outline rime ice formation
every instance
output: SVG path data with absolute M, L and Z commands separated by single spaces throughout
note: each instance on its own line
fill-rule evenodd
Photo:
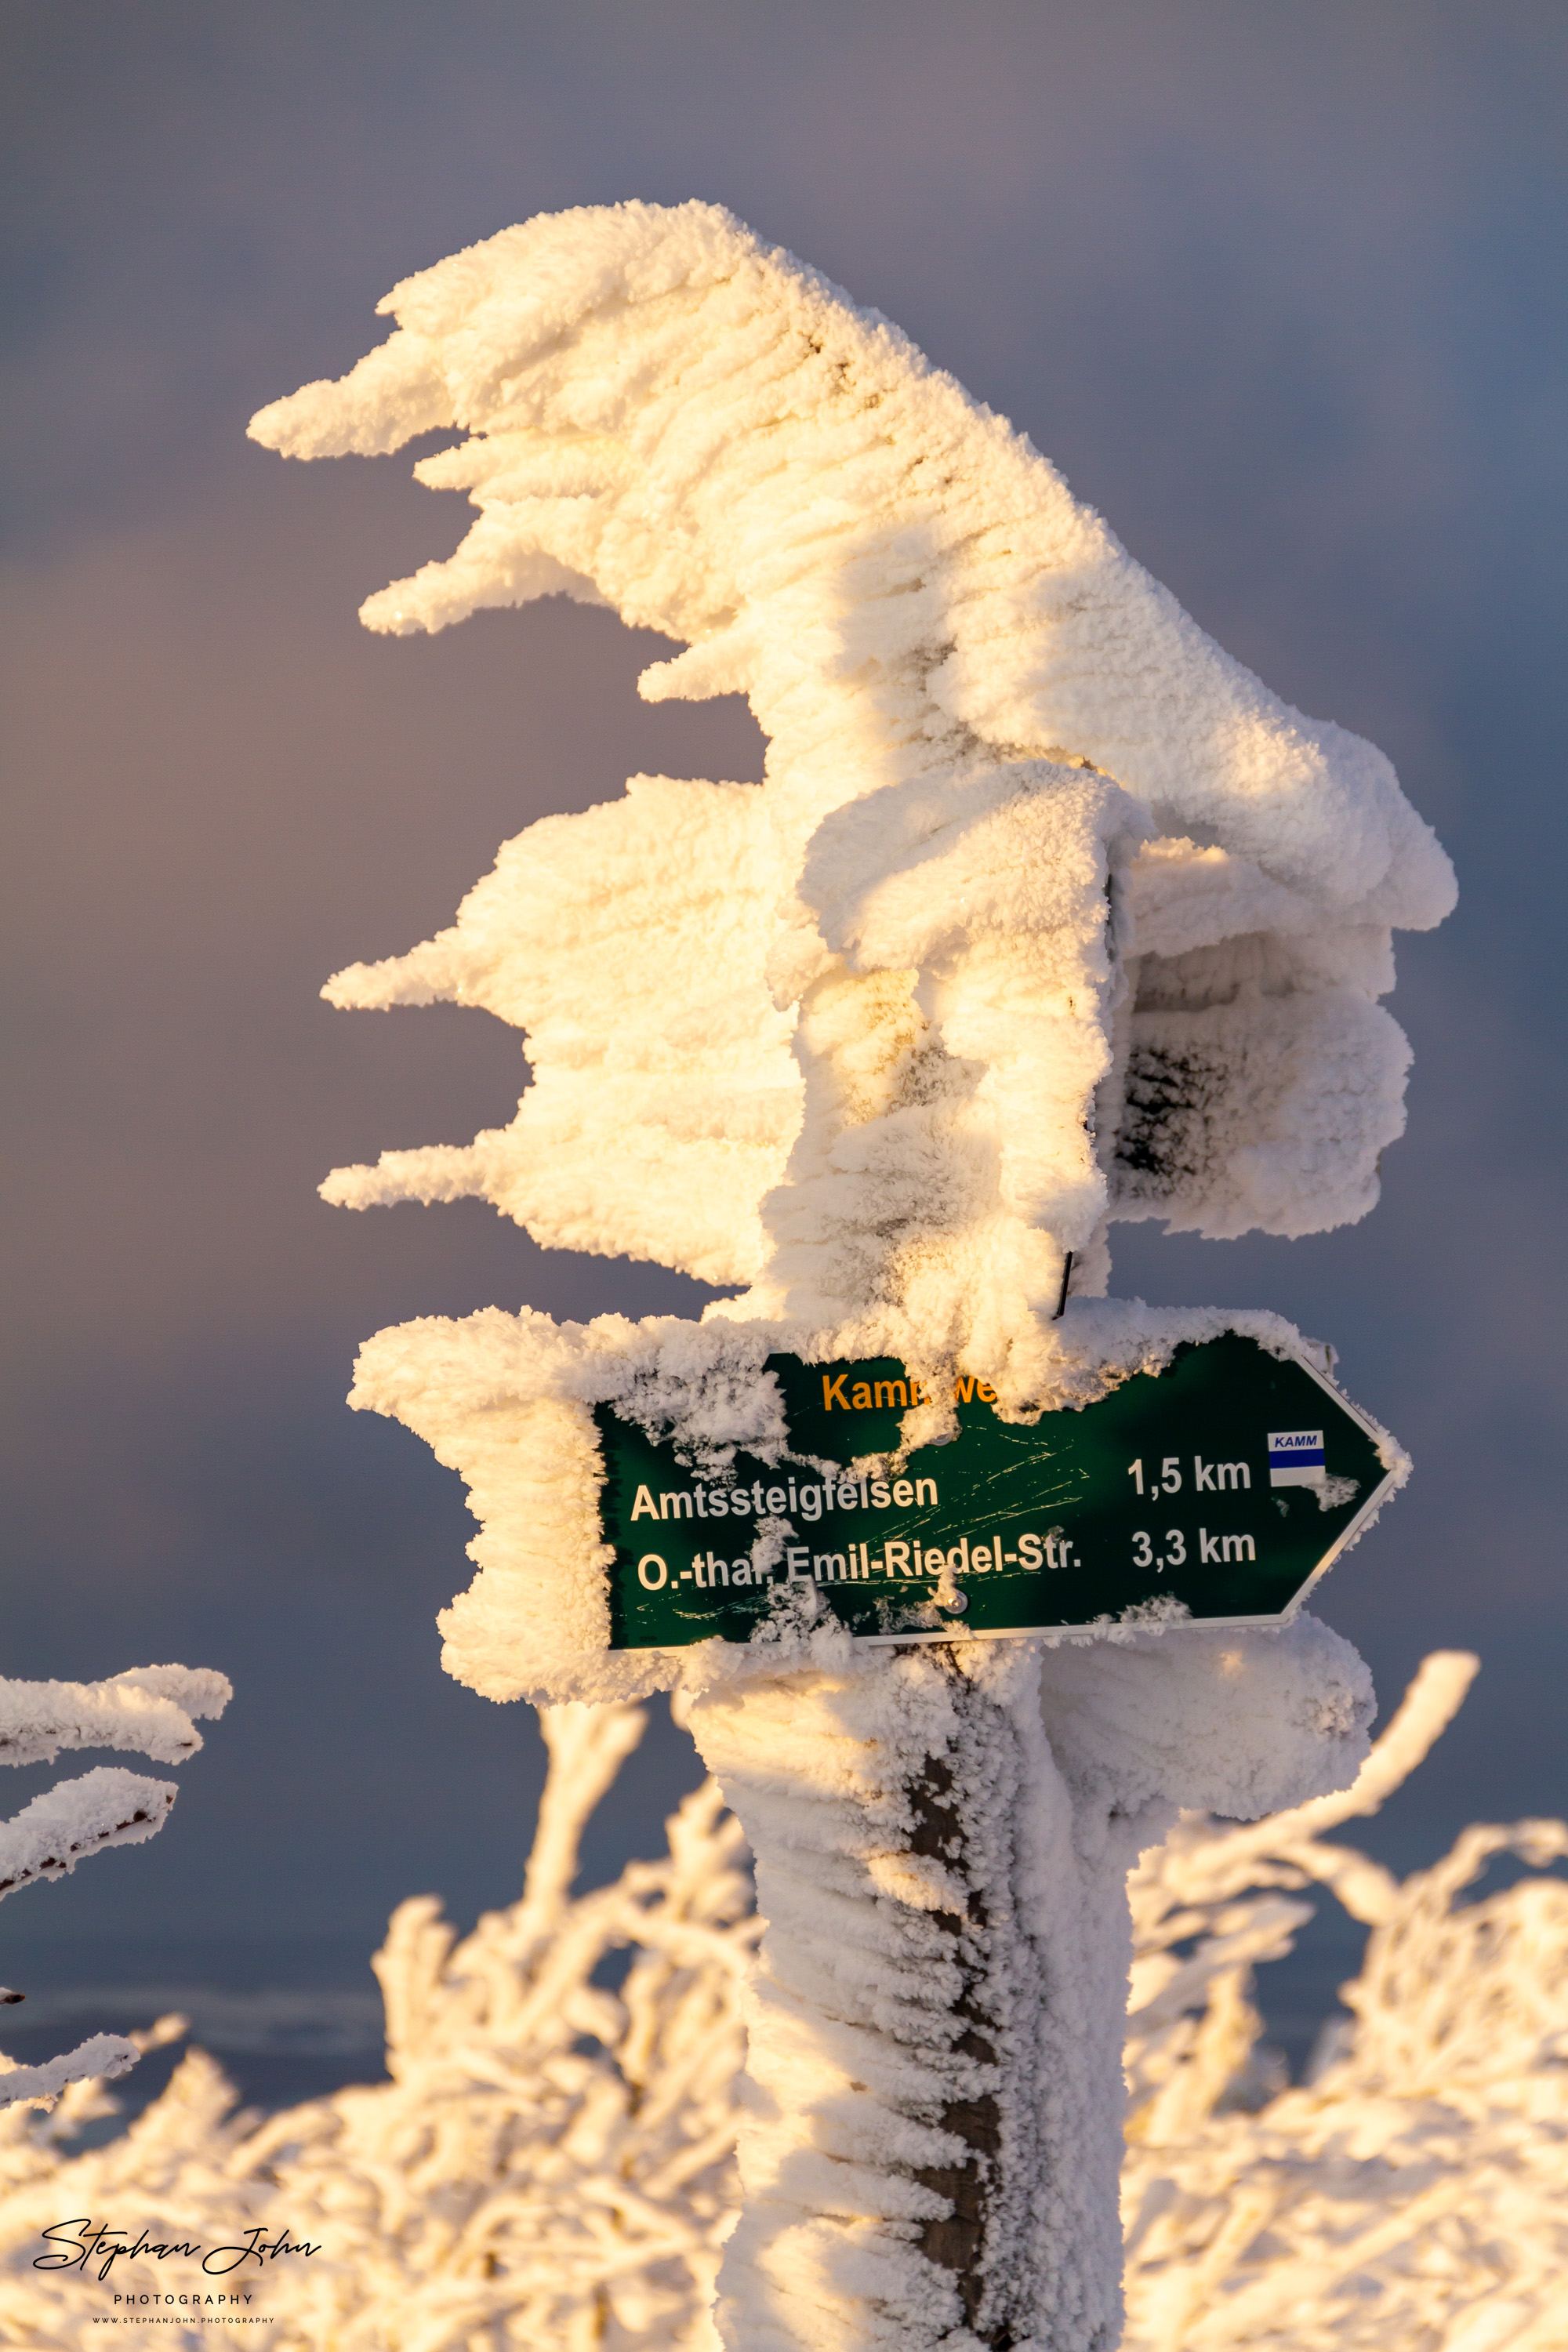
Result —
M 622 801 L 529 828 L 433 941 L 328 984 L 336 1004 L 478 1003 L 525 1030 L 533 1078 L 509 1129 L 335 1172 L 324 1193 L 345 1205 L 482 1195 L 550 1244 L 644 1256 L 743 1290 L 695 1325 L 486 1313 L 381 1333 L 362 1354 L 353 1402 L 399 1414 L 470 1485 L 480 1576 L 443 1621 L 450 1669 L 492 1696 L 619 1701 L 675 1682 L 755 1851 L 765 1918 L 740 2164 L 749 2195 L 719 2284 L 723 2340 L 746 2351 L 1109 2352 L 1120 2326 L 1113 2138 L 1131 1864 L 1183 1799 L 1242 1816 L 1342 1785 L 1358 1764 L 1372 1699 L 1360 1662 L 1321 1627 L 1162 1642 L 1125 1626 L 1087 1646 L 963 1643 L 882 1657 L 817 1616 L 809 1589 L 742 1645 L 608 1656 L 593 1404 L 606 1401 L 706 1463 L 785 1442 L 765 1354 L 897 1356 L 940 1397 L 957 1369 L 991 1382 L 1012 1419 L 1077 1405 L 1226 1328 L 1282 1348 L 1298 1337 L 1268 1316 L 1162 1313 L 1107 1300 L 1109 1223 L 1150 1215 L 1213 1235 L 1321 1231 L 1371 1207 L 1379 1151 L 1402 1130 L 1405 1042 L 1385 1012 L 1392 928 L 1435 924 L 1453 902 L 1448 863 L 1371 745 L 1289 710 L 1205 636 L 1032 448 L 879 319 L 713 207 L 628 205 L 533 220 L 409 278 L 386 299 L 396 331 L 341 383 L 311 384 L 252 420 L 254 437 L 292 457 L 390 451 L 435 428 L 464 436 L 416 468 L 430 487 L 468 490 L 480 516 L 456 553 L 368 600 L 367 625 L 403 634 L 555 592 L 605 605 L 685 647 L 643 677 L 650 698 L 744 691 L 771 743 L 763 786 L 635 777 Z M 925 1404 L 904 1418 L 905 1446 L 950 1434 L 951 1410 Z
M 650 698 L 744 691 L 772 743 L 763 788 L 636 778 L 624 801 L 537 824 L 508 846 L 448 930 L 406 958 L 342 972 L 327 992 L 339 1004 L 476 1003 L 526 1028 L 534 1077 L 510 1129 L 336 1174 L 327 1196 L 353 1204 L 482 1193 L 550 1244 L 641 1255 L 752 1290 L 745 1311 L 820 1323 L 889 1306 L 993 1380 L 1055 1304 L 1067 1249 L 1080 1293 L 1103 1289 L 1108 1218 L 1154 1215 L 1211 1234 L 1311 1232 L 1363 1214 L 1374 1199 L 1376 1154 L 1401 1130 L 1405 1043 L 1375 1001 L 1390 986 L 1389 927 L 1431 925 L 1452 903 L 1448 864 L 1372 746 L 1289 709 L 1206 638 L 1030 446 L 882 320 L 713 207 L 631 205 L 533 219 L 403 282 L 384 303 L 397 330 L 340 383 L 315 383 L 258 414 L 252 435 L 289 456 L 388 451 L 437 426 L 467 436 L 416 468 L 429 487 L 468 490 L 480 515 L 456 554 L 368 600 L 367 625 L 405 634 L 553 592 L 604 604 L 688 648 L 644 676 Z
M 1039 2344 L 1056 2352 L 1099 2352 L 1118 2341 L 1121 2314 L 1117 2188 L 1123 2102 L 1121 2066 L 1130 1940 L 1125 1874 L 1184 1802 L 1245 1796 L 1247 1809 L 1345 1785 L 1365 1757 L 1371 1681 L 1350 1645 L 1304 1616 L 1273 1638 L 1193 1632 L 1179 1643 L 1047 1652 L 1042 1725 L 1040 1648 L 1029 1641 L 902 1651 L 888 1669 L 858 1662 L 850 1644 L 838 1670 L 718 1686 L 689 1712 L 699 1748 L 752 1837 L 765 1938 L 747 1998 L 749 2098 L 739 2149 L 745 2210 L 725 2255 L 719 2316 L 725 2341 L 749 2352 Z
M 96 1684 L 0 1680 L 0 1762 L 19 1765 L 51 1762 L 61 1749 L 111 1748 L 177 1764 L 204 1745 L 192 1718 L 220 1717 L 233 1691 L 226 1676 L 212 1671 L 165 1665 L 132 1669 Z M 161 1830 L 177 1794 L 176 1787 L 116 1768 L 98 1768 L 76 1780 L 58 1781 L 0 1827 L 0 1896 L 68 1874 L 89 1854 L 146 1841 Z M 122 2036 L 99 2035 L 42 2066 L 0 2070 L 0 2108 L 22 2100 L 49 2105 L 69 2084 L 125 2073 L 142 2053 L 137 2043 Z

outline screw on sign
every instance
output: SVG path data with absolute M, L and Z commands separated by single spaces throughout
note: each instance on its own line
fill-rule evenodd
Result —
M 401 1417 L 468 1481 L 479 1575 L 442 1617 L 448 1671 L 491 1697 L 595 1701 L 670 1688 L 752 1842 L 765 1933 L 751 1989 L 742 2210 L 717 2283 L 720 2336 L 745 2352 L 865 2346 L 1108 2352 L 1120 2332 L 1119 2166 L 1128 1867 L 1184 1805 L 1253 1816 L 1347 1784 L 1364 1752 L 1373 1694 L 1361 1660 L 1298 1603 L 1408 1470 L 1397 1444 L 1337 1391 L 1327 1352 L 1266 1311 L 1155 1310 L 1109 1297 L 1111 1223 L 1147 1216 L 1212 1236 L 1320 1231 L 1365 1214 L 1403 1117 L 1405 1043 L 1384 1008 L 1391 929 L 1436 923 L 1453 901 L 1447 861 L 1373 747 L 1288 709 L 1196 630 L 1035 450 L 881 320 L 712 206 L 630 205 L 538 218 L 409 278 L 386 299 L 395 333 L 341 383 L 310 384 L 253 420 L 255 437 L 292 457 L 385 451 L 443 426 L 458 437 L 416 469 L 480 509 L 457 553 L 370 597 L 367 625 L 402 635 L 552 593 L 604 604 L 688 648 L 644 675 L 649 698 L 744 692 L 771 744 L 761 787 L 636 776 L 622 801 L 530 826 L 433 941 L 328 984 L 342 1006 L 462 1001 L 524 1028 L 532 1078 L 510 1128 L 336 1171 L 322 1190 L 336 1202 L 489 1197 L 545 1244 L 651 1258 L 735 1292 L 702 1318 L 568 1324 L 496 1309 L 382 1331 L 362 1349 L 352 1402 Z

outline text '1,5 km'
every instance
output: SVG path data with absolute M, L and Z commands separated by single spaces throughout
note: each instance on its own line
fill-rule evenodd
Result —
M 613 1648 L 674 1647 L 713 1637 L 746 1642 L 782 1589 L 808 1582 L 858 1637 L 890 1643 L 1101 1626 L 1149 1613 L 1241 1625 L 1281 1620 L 1379 1507 L 1397 1476 L 1374 1425 L 1300 1354 L 1276 1355 L 1249 1338 L 1229 1334 L 1178 1349 L 1163 1371 L 1134 1374 L 1098 1402 L 1021 1426 L 1002 1421 L 984 1383 L 958 1381 L 956 1439 L 897 1458 L 901 1414 L 922 1397 L 901 1366 L 889 1360 L 812 1366 L 787 1355 L 767 1360 L 783 1396 L 790 1449 L 774 1464 L 739 1452 L 721 1475 L 700 1475 L 676 1448 L 600 1405 L 595 1413 L 605 1461 L 603 1530 L 616 1555 L 610 1572 Z

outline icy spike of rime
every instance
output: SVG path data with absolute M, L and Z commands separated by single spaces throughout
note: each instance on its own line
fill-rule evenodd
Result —
M 870 1664 L 718 1688 L 690 1706 L 693 1735 L 752 1844 L 765 1937 L 748 1995 L 748 2089 L 739 2154 L 746 2205 L 720 2275 L 719 2326 L 731 2352 L 1037 2345 L 1054 2352 L 1110 2352 L 1120 2333 L 1120 2244 L 1115 2206 L 1124 2102 L 1121 2059 L 1131 1941 L 1125 1874 L 1186 1796 L 1244 1813 L 1345 1784 L 1365 1756 L 1372 1690 L 1363 1665 L 1329 1630 L 1306 1618 L 1280 1635 L 1192 1634 L 1180 1643 L 1043 1651 L 1036 1642 L 929 1648 Z
M 1375 1196 L 1377 1154 L 1402 1130 L 1405 1042 L 1376 1001 L 1391 986 L 1390 927 L 1436 923 L 1453 901 L 1448 863 L 1373 746 L 1289 709 L 1204 635 L 1035 450 L 886 322 L 714 206 L 627 205 L 532 219 L 405 280 L 385 300 L 396 331 L 340 383 L 312 383 L 253 419 L 256 438 L 293 457 L 387 450 L 443 424 L 459 437 L 416 469 L 429 487 L 467 491 L 479 516 L 458 552 L 368 600 L 367 625 L 404 634 L 556 592 L 602 604 L 688 647 L 644 676 L 649 697 L 745 692 L 772 744 L 762 788 L 637 777 L 624 801 L 538 824 L 508 846 L 447 931 L 403 960 L 342 971 L 326 992 L 339 1004 L 476 1003 L 526 1029 L 533 1078 L 510 1127 L 333 1174 L 326 1196 L 347 1204 L 485 1196 L 546 1244 L 643 1256 L 752 1290 L 738 1312 L 821 1321 L 890 1305 L 996 1379 L 1013 1333 L 1053 1308 L 1068 1249 L 1079 1297 L 1104 1290 L 1108 1221 L 1149 1215 L 1212 1234 L 1312 1232 L 1363 1214 Z

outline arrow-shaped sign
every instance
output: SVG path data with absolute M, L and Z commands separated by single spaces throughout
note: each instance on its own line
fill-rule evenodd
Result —
M 595 1412 L 607 1466 L 601 1519 L 616 1557 L 610 1576 L 613 1648 L 677 1647 L 715 1636 L 743 1643 L 791 1585 L 810 1584 L 856 1635 L 874 1643 L 987 1635 L 1184 1619 L 1231 1625 L 1279 1622 L 1375 1513 L 1400 1475 L 1376 1427 L 1300 1355 L 1277 1356 L 1248 1338 L 1233 1334 L 1180 1349 L 1162 1372 L 1134 1374 L 1098 1402 L 1021 1426 L 1000 1420 L 984 1383 L 957 1381 L 957 1438 L 896 1460 L 902 1414 L 923 1398 L 895 1360 L 809 1365 L 786 1355 L 768 1359 L 784 1397 L 791 1450 L 774 1464 L 739 1452 L 722 1476 L 703 1476 L 605 1404 Z

